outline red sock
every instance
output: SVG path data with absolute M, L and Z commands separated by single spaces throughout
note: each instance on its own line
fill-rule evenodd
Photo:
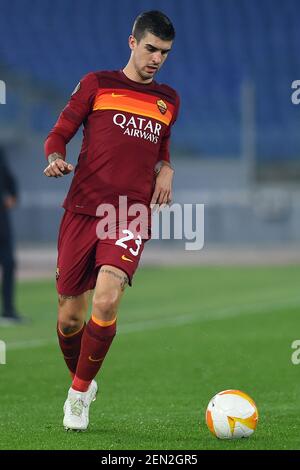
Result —
M 87 391 L 90 384 L 98 372 L 109 349 L 116 333 L 116 319 L 108 322 L 101 321 L 92 316 L 92 317 L 87 324 L 82 338 L 80 355 L 76 371 L 76 374 L 73 380 L 72 387 L 74 389 L 83 392 Z
M 64 357 L 64 359 L 73 379 L 76 372 L 77 365 L 80 354 L 82 336 L 85 328 L 85 322 L 80 330 L 74 333 L 68 335 L 64 335 L 59 328 L 59 324 L 57 324 L 57 334 L 60 347 Z

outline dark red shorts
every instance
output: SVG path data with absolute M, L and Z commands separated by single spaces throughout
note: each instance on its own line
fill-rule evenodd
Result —
M 131 285 L 133 275 L 137 268 L 144 246 L 145 240 L 140 236 L 127 229 L 124 223 L 120 229 L 118 225 L 115 230 L 116 236 L 112 239 L 99 239 L 99 218 L 87 215 L 74 213 L 66 210 L 61 221 L 58 240 L 58 254 L 56 278 L 57 278 L 57 290 L 59 294 L 66 295 L 79 295 L 95 287 L 98 273 L 100 266 L 105 265 L 109 265 L 114 266 L 124 271 L 127 275 L 129 279 L 129 285 Z

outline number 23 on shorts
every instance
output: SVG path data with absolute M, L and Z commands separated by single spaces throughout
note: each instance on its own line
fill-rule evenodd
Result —
M 117 245 L 128 250 L 129 250 L 130 254 L 134 256 L 138 256 L 139 254 L 140 249 L 142 245 L 142 239 L 140 235 L 137 235 L 137 238 L 135 239 L 133 232 L 127 229 L 123 229 L 122 231 L 125 236 L 119 239 L 114 243 Z M 134 247 L 130 247 L 128 246 L 128 242 L 132 242 L 130 241 L 134 240 L 135 245 Z M 132 245 L 132 243 L 129 244 Z

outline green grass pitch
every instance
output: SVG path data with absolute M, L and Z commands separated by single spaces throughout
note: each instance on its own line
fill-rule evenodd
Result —
M 226 267 L 144 268 L 137 272 L 133 288 L 127 288 L 119 314 L 119 331 L 98 378 L 100 389 L 97 401 L 91 406 L 89 431 L 82 433 L 65 432 L 62 426 L 62 408 L 70 382 L 69 377 L 57 346 L 55 334 L 56 316 L 56 296 L 54 283 L 50 281 L 23 282 L 18 285 L 18 304 L 21 311 L 33 320 L 30 325 L 1 328 L 0 338 L 7 343 L 7 365 L 0 365 L 0 449 L 200 449 L 300 449 L 299 433 L 300 419 L 300 365 L 291 364 L 292 342 L 300 338 L 299 293 L 300 266 L 284 267 Z M 209 433 L 204 418 L 207 403 L 216 392 L 230 388 L 242 389 L 256 401 L 259 412 L 259 423 L 255 434 L 248 439 L 233 441 L 220 441 Z

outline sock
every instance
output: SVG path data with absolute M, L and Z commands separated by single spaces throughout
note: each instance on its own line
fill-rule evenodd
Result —
M 116 333 L 116 319 L 107 322 L 101 321 L 92 315 L 92 317 L 87 324 L 82 337 L 80 356 L 78 362 L 75 376 L 73 380 L 72 387 L 75 390 L 83 392 L 87 391 L 90 384 L 98 372 L 109 349 Z
M 80 330 L 76 332 L 71 334 L 65 335 L 61 332 L 59 328 L 59 324 L 57 324 L 57 334 L 60 347 L 64 357 L 64 359 L 73 379 L 76 372 L 77 365 L 80 354 L 82 336 L 85 328 L 85 322 Z

